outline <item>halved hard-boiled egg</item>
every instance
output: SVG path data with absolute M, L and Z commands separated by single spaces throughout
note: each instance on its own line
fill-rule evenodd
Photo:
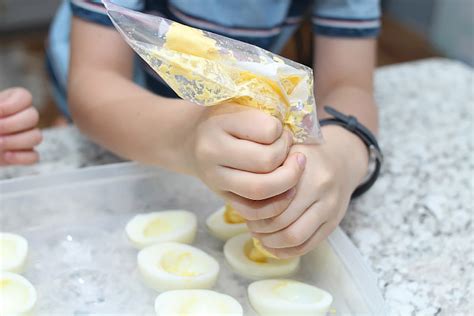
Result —
M 144 282 L 150 287 L 160 292 L 169 290 L 182 289 L 208 289 L 213 287 L 216 283 L 219 271 L 219 264 L 215 259 L 203 251 L 199 249 L 189 245 L 172 242 L 166 242 L 147 247 L 141 250 L 138 255 L 138 268 Z
M 8 272 L 0 272 L 0 315 L 11 316 L 21 316 L 26 315 L 32 311 L 37 299 L 36 291 L 30 282 L 19 274 Z
M 314 286 L 309 285 L 298 281 L 282 279 L 270 279 L 253 282 L 248 288 L 248 294 L 251 305 L 260 316 L 285 316 L 289 315 L 302 316 L 324 316 L 328 311 L 333 300 L 332 296 L 327 292 Z
M 9 233 L 0 233 L 0 271 L 6 271 L 18 273 L 21 273 L 23 269 L 27 255 L 28 249 L 28 243 L 26 239 L 21 236 L 15 234 Z
M 248 229 L 244 219 L 228 204 L 221 208 L 209 216 L 206 221 L 207 226 L 212 235 L 216 236 L 215 237 L 225 241 L 235 236 L 248 231 Z
M 243 311 L 242 307 L 237 300 L 230 296 L 209 290 L 194 289 L 192 290 L 177 290 L 165 292 L 159 295 L 155 301 L 155 310 L 157 316 L 179 316 L 183 315 L 190 316 L 243 316 Z
M 252 237 L 248 233 L 244 233 L 229 239 L 224 246 L 224 253 L 225 257 L 234 270 L 240 274 L 249 278 L 258 279 L 283 276 L 289 275 L 293 273 L 298 269 L 300 261 L 300 257 L 288 259 L 277 259 L 273 257 L 263 256 L 262 255 L 254 256 L 255 248 Z
M 129 239 L 134 246 L 139 249 L 161 242 L 169 242 L 192 243 L 196 235 L 197 227 L 197 220 L 195 214 L 184 210 L 168 210 L 136 215 L 126 224 L 126 232 Z

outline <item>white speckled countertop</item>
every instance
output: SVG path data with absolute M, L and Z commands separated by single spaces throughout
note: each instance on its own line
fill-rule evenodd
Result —
M 474 71 L 462 63 L 441 59 L 434 59 L 418 62 L 386 67 L 378 70 L 376 76 L 376 96 L 380 110 L 381 129 L 380 140 L 386 158 L 381 177 L 369 193 L 354 202 L 342 224 L 342 228 L 351 238 L 379 277 L 379 284 L 391 309 L 397 315 L 467 315 L 474 311 L 474 233 L 473 229 L 474 201 Z M 19 168 L 11 167 L 0 169 L 0 179 L 35 174 L 43 174 L 120 161 L 117 157 L 92 144 L 79 134 L 74 127 L 45 130 L 45 142 L 38 148 L 43 160 L 36 166 Z

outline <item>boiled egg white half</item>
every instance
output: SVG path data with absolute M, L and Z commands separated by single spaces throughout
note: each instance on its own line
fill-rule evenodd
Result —
M 159 295 L 155 301 L 155 311 L 157 316 L 235 316 L 243 316 L 243 309 L 239 302 L 232 297 L 228 295 L 209 290 L 193 289 L 195 290 L 177 290 L 165 292 Z
M 26 316 L 32 311 L 37 299 L 36 291 L 30 282 L 19 274 L 8 272 L 0 272 L 0 315 L 5 316 Z
M 227 261 L 234 270 L 238 273 L 249 278 L 256 279 L 260 279 L 290 275 L 298 269 L 300 261 L 299 257 L 287 259 L 283 259 L 267 258 L 263 261 L 254 261 L 249 256 L 251 250 L 254 245 L 250 233 L 244 233 L 228 240 L 224 246 L 224 254 Z
M 197 228 L 197 220 L 195 214 L 184 210 L 167 210 L 136 215 L 126 224 L 126 233 L 129 239 L 134 246 L 139 249 L 158 243 L 170 241 L 184 243 L 192 243 L 195 239 Z
M 227 207 L 224 206 L 209 216 L 206 221 L 206 224 L 211 234 L 217 238 L 221 240 L 225 241 L 235 236 L 248 231 L 248 228 L 245 222 L 232 222 L 226 217 L 226 213 Z
M 285 316 L 289 315 L 302 316 L 324 316 L 328 311 L 333 300 L 332 296 L 327 292 L 314 286 L 293 280 L 283 279 L 271 279 L 253 282 L 248 288 L 248 295 L 251 305 L 260 316 Z
M 18 273 L 22 273 L 23 269 L 27 255 L 28 249 L 28 243 L 26 239 L 21 236 L 15 234 L 9 233 L 0 233 L 0 271 L 6 271 Z
M 219 264 L 215 259 L 203 251 L 199 249 L 189 245 L 172 242 L 166 242 L 147 247 L 141 250 L 138 255 L 138 269 L 145 284 L 154 289 L 161 292 L 169 290 L 184 289 L 210 289 L 215 285 L 219 272 Z

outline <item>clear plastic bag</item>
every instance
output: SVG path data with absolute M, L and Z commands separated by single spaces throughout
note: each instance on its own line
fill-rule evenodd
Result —
M 226 102 L 232 102 L 259 109 L 276 117 L 293 133 L 295 142 L 300 143 L 317 143 L 322 139 L 317 118 L 313 87 L 313 74 L 310 68 L 279 56 L 258 47 L 209 32 L 192 28 L 164 18 L 127 9 L 105 0 L 103 2 L 112 21 L 128 43 L 181 98 L 206 106 L 211 106 Z

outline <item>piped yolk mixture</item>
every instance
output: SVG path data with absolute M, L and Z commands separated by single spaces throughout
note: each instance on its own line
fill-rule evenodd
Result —
M 224 219 L 227 223 L 232 224 L 236 224 L 245 223 L 245 221 L 243 217 L 237 212 L 235 210 L 231 205 L 227 204 L 226 203 L 224 215 Z
M 249 255 L 250 259 L 257 261 L 263 257 L 267 258 L 278 259 L 278 257 L 277 257 L 265 249 L 262 244 L 261 241 L 256 238 L 252 238 L 253 242 L 253 246 L 252 250 L 253 250 Z
M 270 258 L 276 259 L 278 258 L 266 250 L 258 239 L 253 238 L 253 244 L 249 244 L 244 251 L 249 259 L 256 262 L 263 263 L 267 262 L 267 259 Z M 243 217 L 231 206 L 228 203 L 225 207 L 224 219 L 228 223 L 233 223 L 231 224 L 240 223 L 244 223 L 245 221 Z

